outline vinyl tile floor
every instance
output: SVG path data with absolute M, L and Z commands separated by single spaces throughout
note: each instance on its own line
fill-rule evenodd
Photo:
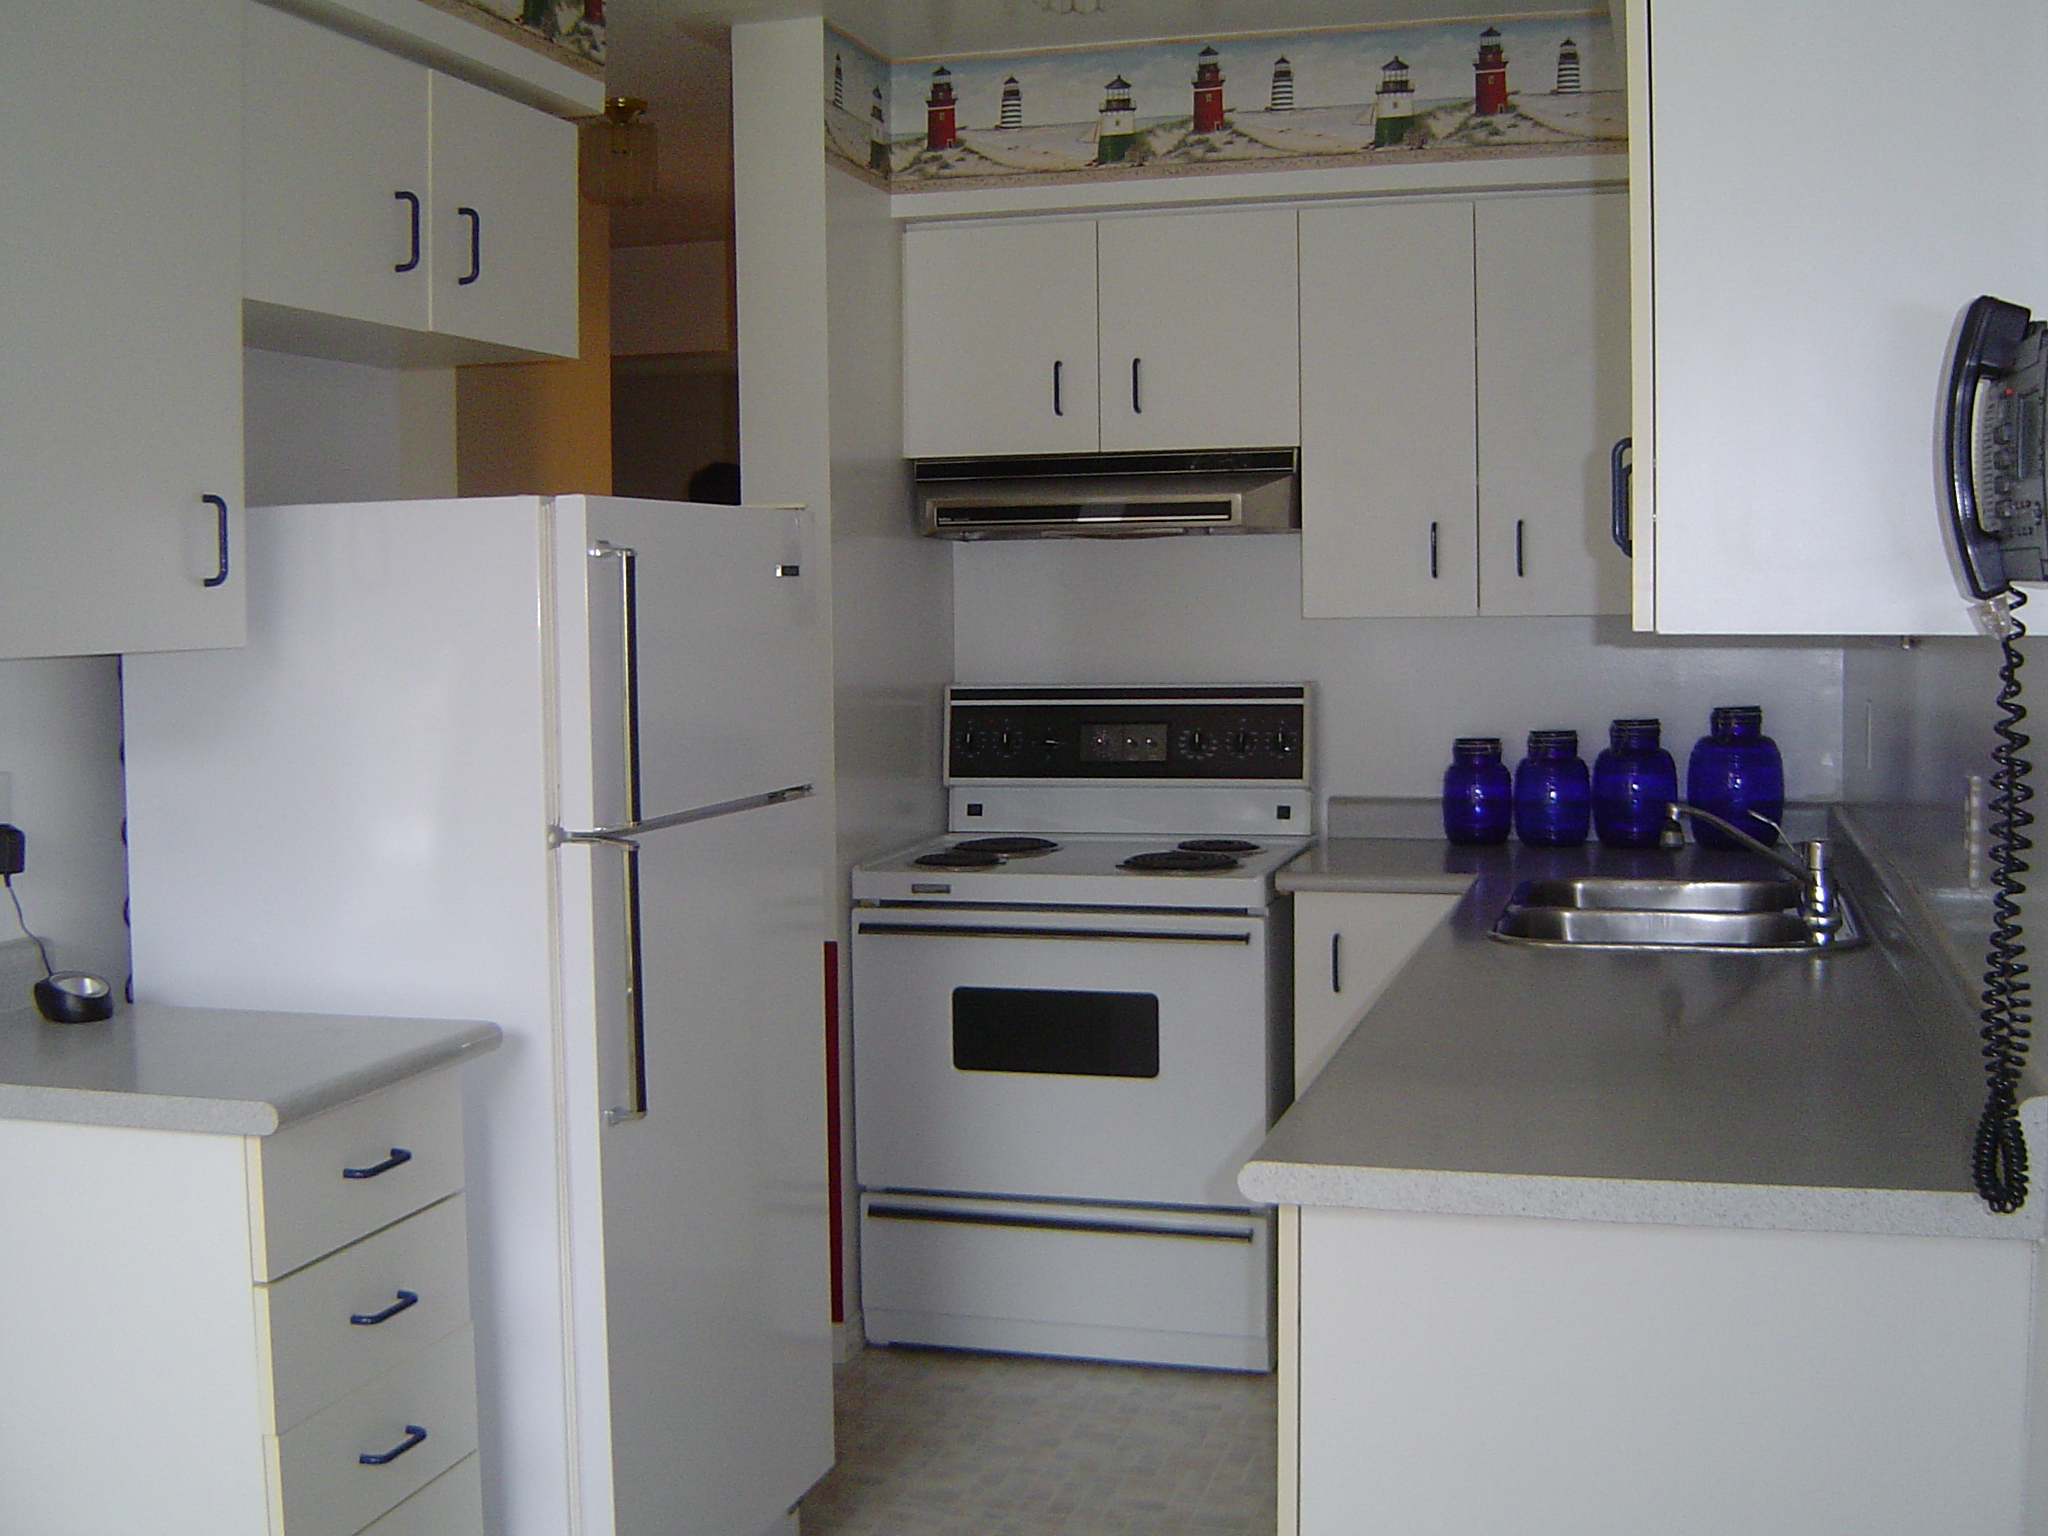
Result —
M 1273 1536 L 1275 1523 L 1276 1403 L 1274 1377 L 915 1348 L 867 1348 L 838 1370 L 836 1381 L 837 1465 L 801 1506 L 802 1536 L 1181 1536 Z

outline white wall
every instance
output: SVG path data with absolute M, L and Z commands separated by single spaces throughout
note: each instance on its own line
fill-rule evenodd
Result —
M 449 496 L 455 495 L 454 370 L 396 370 L 244 349 L 245 497 L 250 505 Z
M 55 967 L 92 970 L 122 985 L 128 973 L 128 938 L 125 924 L 126 876 L 121 831 L 123 811 L 118 660 L 110 656 L 0 662 L 0 772 L 9 775 L 10 793 L 0 817 L 23 829 L 26 839 L 25 871 L 13 881 L 30 928 L 47 941 Z M 13 907 L 0 901 L 0 941 L 16 936 Z M 25 1005 L 27 997 L 0 997 L 0 1010 Z
M 1908 648 L 1896 642 L 1858 642 L 1846 649 L 1844 711 L 1845 799 L 1861 803 L 1887 802 L 1955 806 L 1960 817 L 1969 776 L 1991 774 L 2000 650 L 1989 638 L 1939 637 L 1914 640 Z M 2031 640 L 2022 644 L 2028 659 L 2020 677 L 2036 682 L 2035 696 L 2048 701 L 2048 646 Z
M 1786 760 L 1788 792 L 1796 798 L 1834 798 L 1842 788 L 1842 651 L 1836 646 L 1789 642 L 1685 642 L 1631 633 L 1622 619 L 1304 620 L 1300 615 L 1300 539 L 1282 534 L 1111 541 L 1061 540 L 958 545 L 954 556 L 955 652 L 959 678 L 979 682 L 1311 681 L 1316 687 L 1320 737 L 1317 785 L 1325 794 L 1435 796 L 1455 735 L 1501 735 L 1515 758 L 1530 728 L 1576 727 L 1589 761 L 1616 716 L 1657 716 L 1680 763 L 1715 705 L 1759 703 Z
M 666 245 L 618 247 L 611 251 L 610 288 L 612 356 L 721 352 L 733 349 L 731 268 L 734 248 L 725 241 L 702 241 Z

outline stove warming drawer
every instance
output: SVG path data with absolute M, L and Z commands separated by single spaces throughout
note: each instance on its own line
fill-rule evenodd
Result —
M 861 1199 L 864 1324 L 870 1341 L 1257 1371 L 1271 1369 L 1269 1313 L 1272 1303 L 1270 1218 L 1262 1211 L 1214 1211 L 961 1199 L 873 1191 Z

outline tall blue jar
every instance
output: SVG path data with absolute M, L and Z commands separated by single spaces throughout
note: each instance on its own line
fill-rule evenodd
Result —
M 1490 737 L 1466 737 L 1454 741 L 1453 760 L 1444 775 L 1442 797 L 1443 826 L 1447 840 L 1456 845 L 1487 845 L 1505 843 L 1510 833 L 1513 810 L 1513 780 L 1503 760 L 1501 739 Z
M 1533 846 L 1575 846 L 1585 842 L 1590 827 L 1591 789 L 1587 766 L 1579 756 L 1576 730 L 1543 730 L 1529 733 L 1527 757 L 1516 767 L 1514 778 L 1514 815 L 1516 831 L 1522 841 Z
M 1619 849 L 1656 847 L 1667 819 L 1667 806 L 1678 798 L 1677 769 L 1671 754 L 1660 746 L 1661 722 L 1655 719 L 1619 719 L 1610 723 L 1610 745 L 1597 756 L 1592 771 L 1592 817 L 1600 842 Z
M 1702 809 L 1720 816 L 1767 844 L 1776 841 L 1775 825 L 1782 822 L 1784 811 L 1783 763 L 1777 745 L 1762 730 L 1762 709 L 1758 706 L 1725 706 L 1712 709 L 1709 733 L 1692 748 L 1688 764 L 1686 801 Z M 1726 849 L 1742 846 L 1709 823 L 1693 821 L 1695 840 L 1703 846 Z

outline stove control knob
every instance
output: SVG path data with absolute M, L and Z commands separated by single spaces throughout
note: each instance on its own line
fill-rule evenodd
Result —
M 1192 729 L 1183 733 L 1180 743 L 1181 755 L 1191 759 L 1205 759 L 1214 755 L 1218 749 L 1218 740 L 1214 733 L 1197 729 Z
M 970 729 L 961 732 L 956 741 L 956 755 L 964 757 L 974 757 L 982 752 L 984 744 L 980 733 Z
M 1258 750 L 1259 742 L 1258 732 L 1242 729 L 1231 731 L 1226 737 L 1225 744 L 1230 753 L 1237 756 L 1251 756 Z
M 1002 756 L 1014 756 L 1022 745 L 1021 739 L 1017 733 L 1006 729 L 997 733 L 994 744 L 996 754 Z
M 1298 746 L 1294 732 L 1282 730 L 1274 733 L 1272 740 L 1272 748 L 1275 754 L 1284 757 L 1292 755 L 1296 752 Z

